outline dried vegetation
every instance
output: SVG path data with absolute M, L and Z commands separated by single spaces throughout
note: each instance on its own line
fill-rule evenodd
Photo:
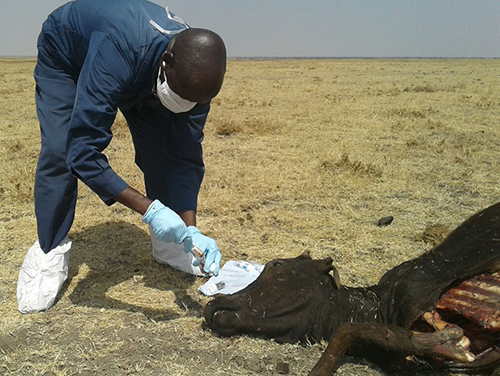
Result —
M 204 144 L 207 172 L 200 195 L 199 228 L 217 240 L 225 259 L 254 259 L 263 263 L 277 257 L 294 257 L 308 248 L 316 258 L 331 256 L 340 271 L 343 283 L 360 286 L 375 283 L 386 270 L 431 248 L 450 229 L 475 212 L 500 200 L 500 60 L 377 60 L 303 61 L 230 61 L 223 91 L 213 102 Z M 277 362 L 289 363 L 292 374 L 305 375 L 319 357 L 323 344 L 304 347 L 245 337 L 218 338 L 204 328 L 201 312 L 207 300 L 195 290 L 203 281 L 182 274 L 152 261 L 148 234 L 138 215 L 120 206 L 106 207 L 87 187 L 80 185 L 77 215 L 70 235 L 74 242 L 69 273 L 71 277 L 56 305 L 45 313 L 22 316 L 16 310 L 15 291 L 18 271 L 25 253 L 36 238 L 32 189 L 39 144 L 39 133 L 34 104 L 33 61 L 0 60 L 0 200 L 0 375 L 273 375 Z M 115 137 L 107 151 L 112 165 L 131 185 L 143 190 L 141 173 L 134 165 L 133 148 L 124 119 L 119 116 L 113 128 Z M 352 358 L 340 371 L 340 375 L 379 375 L 377 368 Z M 395 218 L 391 226 L 377 227 L 377 219 L 390 215 Z

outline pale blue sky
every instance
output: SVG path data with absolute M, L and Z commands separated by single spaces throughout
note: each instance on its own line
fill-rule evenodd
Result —
M 193 27 L 209 28 L 219 33 L 225 40 L 230 57 L 459 57 L 500 57 L 500 0 L 312 0 L 308 1 L 280 0 L 154 0 L 158 4 L 166 6 Z M 0 0 L 0 56 L 36 56 L 36 41 L 41 25 L 51 11 L 66 1 L 56 0 Z

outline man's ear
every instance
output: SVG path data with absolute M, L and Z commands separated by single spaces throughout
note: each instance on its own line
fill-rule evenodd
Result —
M 166 50 L 163 55 L 162 55 L 160 64 L 163 70 L 164 69 L 165 70 L 168 65 L 172 65 L 174 58 L 173 49 L 177 38 L 176 34 L 169 42 L 167 46 Z
M 174 57 L 173 53 L 169 51 L 166 51 L 162 56 L 160 61 L 160 65 L 163 70 L 165 71 L 167 67 L 168 66 L 172 64 Z

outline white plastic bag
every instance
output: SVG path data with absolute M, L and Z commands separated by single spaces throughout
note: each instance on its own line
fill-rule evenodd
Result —
M 153 258 L 159 263 L 168 265 L 176 269 L 189 274 L 197 276 L 205 276 L 205 272 L 201 270 L 199 266 L 194 266 L 193 263 L 195 260 L 194 256 L 190 253 L 184 253 L 184 244 L 167 243 L 157 237 L 154 233 L 150 224 L 149 228 L 153 250 Z
M 220 271 L 219 275 L 211 277 L 206 283 L 197 289 L 206 295 L 211 296 L 217 294 L 233 294 L 245 288 L 257 278 L 264 268 L 264 266 L 254 261 L 249 262 L 238 260 L 231 260 L 224 264 Z
M 69 254 L 72 243 L 70 239 L 66 237 L 58 246 L 46 254 L 41 249 L 38 241 L 29 249 L 25 257 L 19 273 L 17 289 L 18 310 L 22 313 L 27 313 L 38 312 L 47 309 L 53 305 L 57 296 L 68 276 Z

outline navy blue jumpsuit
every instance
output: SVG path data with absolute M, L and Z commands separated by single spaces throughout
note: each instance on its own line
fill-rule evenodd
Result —
M 152 93 L 155 86 L 160 59 L 169 41 L 175 35 L 164 31 L 180 32 L 186 26 L 169 17 L 165 8 L 143 0 L 79 0 L 64 5 L 53 12 L 45 22 L 38 40 L 38 60 L 35 69 L 37 115 L 40 123 L 42 146 L 37 166 L 35 182 L 35 208 L 40 246 L 45 253 L 57 246 L 68 233 L 73 221 L 77 195 L 77 179 L 83 181 L 108 205 L 114 204 L 114 198 L 129 186 L 111 168 L 103 151 L 110 143 L 112 136 L 111 128 L 118 109 L 124 114 L 132 135 L 135 151 L 135 161 L 144 173 L 147 196 L 152 199 L 158 199 L 175 211 L 196 210 L 198 193 L 204 172 L 202 153 L 203 128 L 209 111 L 209 104 L 197 104 L 190 112 L 175 114 L 166 109 Z

